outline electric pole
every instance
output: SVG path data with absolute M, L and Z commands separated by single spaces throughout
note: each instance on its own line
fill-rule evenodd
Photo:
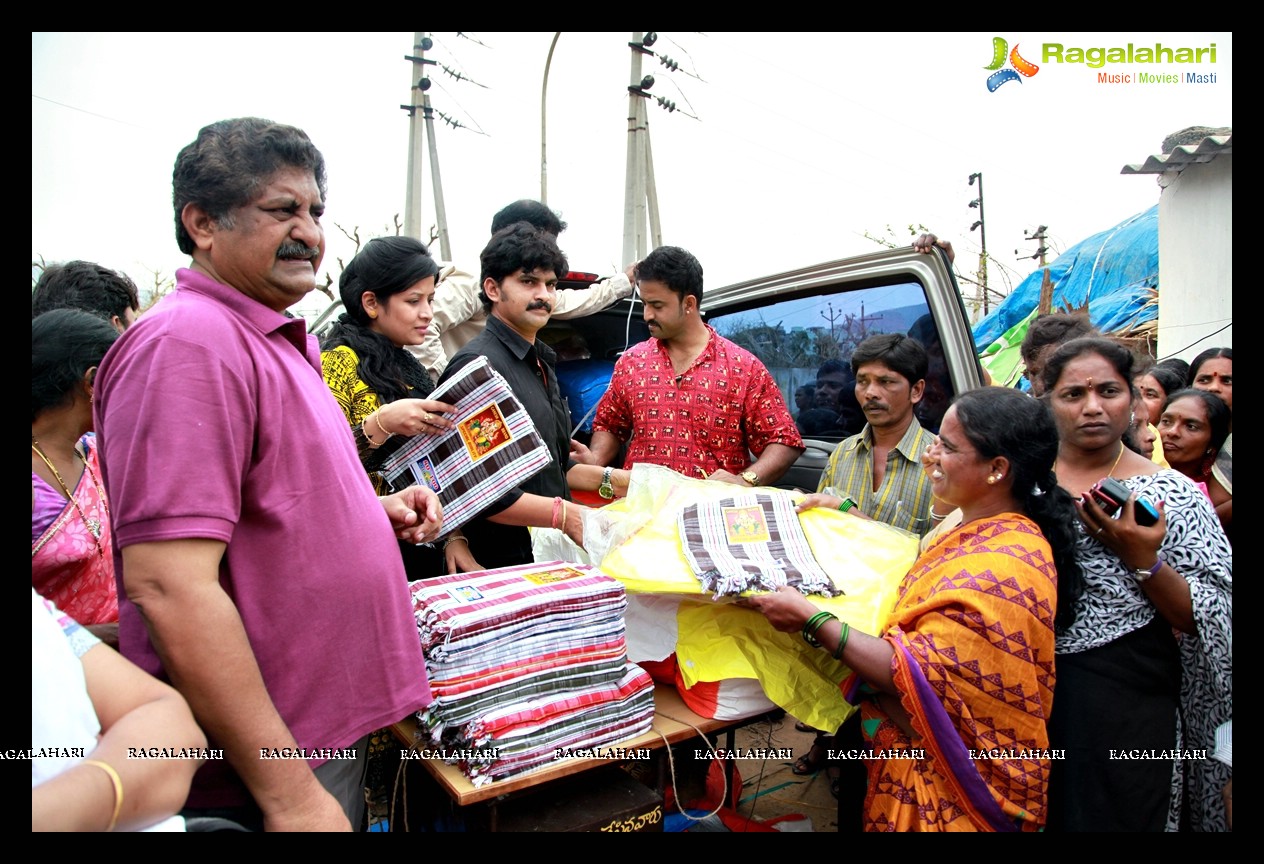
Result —
M 409 155 L 408 160 L 408 185 L 406 197 L 405 234 L 423 241 L 421 223 L 421 178 L 420 159 L 421 137 L 417 130 L 419 122 L 424 122 L 429 151 L 430 167 L 434 189 L 437 229 L 441 255 L 444 260 L 451 261 L 451 254 L 433 122 L 433 113 L 427 92 L 431 84 L 425 69 L 426 64 L 435 65 L 437 61 L 425 59 L 424 53 L 433 46 L 432 40 L 420 32 L 414 34 L 414 55 L 404 56 L 412 65 L 410 69 L 410 105 L 400 107 L 410 113 Z M 417 93 L 421 93 L 421 104 L 417 104 Z
M 982 315 L 987 316 L 989 309 L 989 301 L 987 283 L 987 264 L 986 235 L 984 210 L 983 175 L 980 171 L 969 175 L 969 185 L 973 186 L 977 178 L 979 187 L 979 196 L 968 203 L 971 208 L 977 207 L 979 211 L 979 219 L 971 226 L 970 230 L 979 229 L 981 234 L 981 253 L 979 259 L 978 277 L 982 301 Z
M 1019 260 L 1026 258 L 1033 259 L 1039 259 L 1039 265 L 1042 269 L 1047 266 L 1046 255 L 1050 249 L 1046 244 L 1048 225 L 1040 225 L 1034 233 L 1028 233 L 1024 228 L 1024 239 L 1027 241 L 1035 241 L 1039 244 L 1035 253 L 1029 256 L 1021 256 Z M 1015 255 L 1019 250 L 1015 249 Z
M 1040 225 L 1036 232 L 1030 234 L 1024 229 L 1024 240 L 1034 240 L 1039 244 L 1037 250 L 1033 255 L 1022 256 L 1017 260 L 1034 259 L 1039 259 L 1039 265 L 1043 272 L 1042 283 L 1036 312 L 1041 315 L 1051 312 L 1052 301 L 1052 284 L 1046 257 L 1049 248 L 1046 244 L 1048 226 Z M 1015 255 L 1019 250 L 1015 249 Z
M 409 128 L 404 235 L 421 241 L 422 201 L 422 172 L 420 168 L 421 136 L 418 131 L 422 120 L 417 103 L 417 94 L 419 90 L 419 80 L 426 80 L 424 73 L 424 58 L 405 54 L 405 59 L 409 61 L 408 104 L 399 106 L 409 114 Z M 424 38 L 424 33 L 414 33 L 414 51 L 421 52 Z
M 641 76 L 643 55 L 656 56 L 650 49 L 657 39 L 657 33 L 651 32 L 633 33 L 633 40 L 627 44 L 632 51 L 631 70 L 631 82 L 628 87 L 629 96 L 627 165 L 625 187 L 623 261 L 629 263 L 643 259 L 651 247 L 656 248 L 662 244 L 662 238 L 647 115 L 645 104 L 650 97 L 648 91 L 655 83 L 653 75 Z M 649 225 L 649 244 L 647 244 L 646 227 L 647 217 Z M 668 100 L 659 99 L 660 105 Z

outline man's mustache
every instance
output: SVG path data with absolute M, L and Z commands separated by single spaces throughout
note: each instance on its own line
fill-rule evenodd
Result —
M 542 309 L 551 313 L 551 304 L 543 300 L 531 301 L 527 307 L 527 311 L 538 309 Z
M 286 259 L 299 258 L 315 259 L 320 253 L 319 248 L 308 247 L 304 244 L 292 242 L 287 242 L 280 247 L 277 252 L 277 257 Z
M 862 409 L 866 411 L 875 410 L 889 410 L 889 406 L 887 404 L 879 402 L 866 402 Z

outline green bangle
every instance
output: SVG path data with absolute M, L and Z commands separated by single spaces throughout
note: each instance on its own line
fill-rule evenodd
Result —
M 857 506 L 857 503 L 849 496 L 844 498 L 837 509 L 841 512 L 846 512 L 852 508 Z
M 805 622 L 801 632 L 806 640 L 820 625 L 823 620 L 831 614 L 826 611 L 818 611 Z
M 838 644 L 833 654 L 834 659 L 841 659 L 844 650 L 850 634 L 850 625 L 846 622 L 842 622 L 840 631 Z
M 821 647 L 821 644 L 814 634 L 829 620 L 838 620 L 834 614 L 826 611 L 821 611 L 814 615 L 804 626 L 802 634 L 805 641 L 811 646 L 815 648 Z

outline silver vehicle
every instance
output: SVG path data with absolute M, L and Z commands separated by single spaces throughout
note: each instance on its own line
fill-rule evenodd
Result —
M 860 431 L 865 421 L 856 401 L 849 359 L 856 345 L 868 335 L 900 332 L 921 340 L 931 358 L 925 396 L 917 411 L 921 424 L 935 432 L 953 396 L 983 383 L 964 304 L 945 255 L 938 249 L 928 256 L 908 247 L 839 260 L 717 288 L 705 289 L 702 314 L 717 332 L 756 354 L 772 372 L 808 447 L 778 486 L 815 490 L 830 453 L 844 437 Z M 641 317 L 641 304 L 634 296 L 590 317 L 551 323 L 540 336 L 560 349 L 558 374 L 570 407 L 576 438 L 585 442 L 591 433 L 591 416 L 617 358 L 627 347 L 650 337 Z

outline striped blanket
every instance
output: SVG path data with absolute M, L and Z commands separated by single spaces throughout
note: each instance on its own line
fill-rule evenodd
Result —
M 650 731 L 654 716 L 653 683 L 648 674 L 633 664 L 628 664 L 624 676 L 612 683 L 597 685 L 512 705 L 488 714 L 467 727 L 468 741 L 483 754 L 480 758 L 463 761 L 460 766 L 475 786 L 536 769 L 557 761 L 557 751 L 595 748 L 629 739 Z
M 802 593 L 835 596 L 843 593 L 816 562 L 789 496 L 752 492 L 718 500 L 705 501 L 685 507 L 680 513 L 678 527 L 684 554 L 703 588 L 717 596 L 738 595 L 748 590 L 775 591 L 784 586 L 796 587 Z
M 627 599 L 622 585 L 594 568 L 557 561 L 473 573 L 455 574 L 414 583 L 411 587 L 413 607 L 423 648 L 429 661 L 445 661 L 463 651 L 481 650 L 516 641 L 519 636 L 553 630 L 566 631 L 584 611 L 599 608 L 616 609 L 621 622 Z
M 400 489 L 414 483 L 430 487 L 438 496 L 443 508 L 443 536 L 461 527 L 510 490 L 542 470 L 552 459 L 528 414 L 503 378 L 481 357 L 431 393 L 429 398 L 454 404 L 456 411 L 449 416 L 456 426 L 441 435 L 416 435 L 386 459 L 379 471 L 391 488 Z
M 623 586 L 591 567 L 556 562 L 441 577 L 412 585 L 413 609 L 425 655 L 434 700 L 418 717 L 431 743 L 462 750 L 475 748 L 482 756 L 461 763 L 462 770 L 477 785 L 549 764 L 558 748 L 585 748 L 618 741 L 647 731 L 653 716 L 652 681 L 627 660 L 624 615 L 627 606 Z

